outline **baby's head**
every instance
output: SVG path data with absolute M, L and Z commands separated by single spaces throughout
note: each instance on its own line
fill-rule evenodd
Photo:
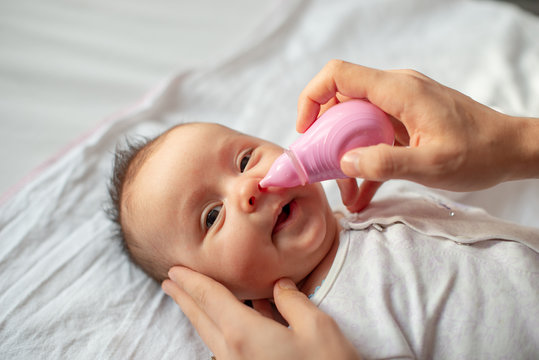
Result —
M 182 265 L 207 275 L 222 283 L 241 299 L 254 299 L 271 297 L 274 282 L 281 277 L 289 277 L 297 283 L 308 276 L 329 251 L 336 235 L 337 224 L 320 183 L 288 189 L 280 188 L 259 189 L 258 184 L 283 150 L 275 144 L 237 132 L 221 125 L 205 123 L 191 123 L 177 126 L 145 144 L 117 153 L 111 191 L 111 197 L 116 206 L 115 217 L 121 228 L 124 244 L 132 260 L 157 281 L 166 279 L 169 268 L 175 265 Z

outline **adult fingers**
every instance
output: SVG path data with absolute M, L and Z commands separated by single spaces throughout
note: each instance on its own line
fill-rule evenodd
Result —
M 326 103 L 338 94 L 340 94 L 348 98 L 369 98 L 372 88 L 380 79 L 383 74 L 382 71 L 353 64 L 340 60 L 332 60 L 311 80 L 300 94 L 298 101 L 298 117 L 296 125 L 297 131 L 304 132 L 315 120 L 320 111 L 320 106 Z
M 344 179 L 338 179 L 336 180 L 340 193 L 342 202 L 348 209 L 348 206 L 356 201 L 358 194 L 359 190 L 356 178 L 346 178 Z
M 278 311 L 275 306 L 270 303 L 266 298 L 261 300 L 252 300 L 253 308 L 267 318 L 271 319 L 281 324 L 281 325 L 288 326 L 288 324 L 286 321 Z
M 351 98 L 347 97 L 338 93 L 337 94 L 325 103 L 320 105 L 320 110 L 317 117 L 319 117 L 323 115 L 327 110 L 337 104 L 350 100 Z
M 406 109 L 416 106 L 417 99 L 433 92 L 439 85 L 423 74 L 413 70 L 393 70 L 385 71 L 354 64 L 340 60 L 331 60 L 322 69 L 306 86 L 300 94 L 298 100 L 298 113 L 296 128 L 298 132 L 304 132 L 315 120 L 320 111 L 320 107 L 335 96 L 360 99 L 366 99 L 394 118 L 404 122 L 413 120 L 413 115 L 407 119 L 404 115 Z
M 353 212 L 358 212 L 362 210 L 369 204 L 379 188 L 383 185 L 384 181 L 376 181 L 364 180 L 360 186 L 359 191 L 358 201 L 353 205 L 355 206 L 348 209 Z
M 404 124 L 401 121 L 390 115 L 388 117 L 394 128 L 395 140 L 394 146 L 408 146 L 410 142 L 410 136 L 408 130 Z
M 309 300 L 305 294 L 301 293 L 290 279 L 284 278 L 275 283 L 274 290 L 274 298 L 278 309 L 285 319 L 288 320 L 292 334 L 286 335 L 287 339 L 296 338 L 294 347 L 295 355 L 293 358 L 307 358 L 327 359 L 331 358 L 346 359 L 359 359 L 361 358 L 351 343 L 344 335 L 335 321 L 328 315 L 319 309 Z
M 326 317 L 330 320 L 329 316 L 324 313 L 320 310 L 308 299 L 306 295 L 299 291 L 293 282 L 289 279 L 283 278 L 276 282 L 274 289 L 274 298 L 277 309 L 293 330 L 303 334 L 312 332 L 313 328 L 320 316 L 322 317 Z
M 218 353 L 220 348 L 224 347 L 222 332 L 200 307 L 196 303 L 191 296 L 181 289 L 174 281 L 168 279 L 162 282 L 162 288 L 166 294 L 172 297 L 196 329 L 198 333 L 203 340 L 214 353 Z
M 347 208 L 352 213 L 361 211 L 369 204 L 379 188 L 383 183 L 383 182 L 364 180 L 358 188 L 356 178 L 350 178 L 348 179 L 338 179 L 337 182 L 341 195 L 342 202 Z
M 337 104 L 340 103 L 340 102 L 337 97 L 338 96 L 335 96 L 333 97 L 325 103 L 320 105 L 319 112 L 317 116 L 318 117 L 319 117 L 328 110 L 328 109 Z
M 230 328 L 247 326 L 254 321 L 259 320 L 261 315 L 256 311 L 245 305 L 234 296 L 228 289 L 218 282 L 202 274 L 184 267 L 177 266 L 170 269 L 169 274 L 170 278 L 188 295 L 190 299 L 185 300 L 186 296 L 180 296 L 181 300 L 186 308 L 180 306 L 189 318 L 197 330 L 201 327 L 206 328 L 211 327 L 206 320 L 206 316 L 221 333 L 230 332 Z M 238 318 L 242 318 L 242 325 L 238 324 Z M 210 334 L 214 336 L 215 331 Z
M 358 177 L 373 181 L 383 181 L 391 179 L 406 179 L 429 185 L 430 180 L 439 175 L 450 171 L 450 160 L 446 154 L 440 154 L 439 150 L 427 145 L 420 148 L 405 147 L 397 146 L 393 147 L 383 144 L 379 144 L 374 146 L 354 149 L 346 153 L 341 160 L 341 169 L 347 175 L 353 177 Z

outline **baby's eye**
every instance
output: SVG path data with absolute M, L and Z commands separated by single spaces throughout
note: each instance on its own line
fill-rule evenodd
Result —
M 243 173 L 250 159 L 251 155 L 251 153 L 248 153 L 243 156 L 240 163 L 240 172 L 242 172 Z
M 214 223 L 218 217 L 221 209 L 223 207 L 220 205 L 218 206 L 216 206 L 210 210 L 206 216 L 206 220 L 205 223 L 207 228 L 209 229 Z

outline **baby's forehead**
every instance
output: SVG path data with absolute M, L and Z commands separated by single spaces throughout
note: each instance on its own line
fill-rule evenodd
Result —
M 198 135 L 198 138 L 203 138 L 207 137 L 218 138 L 225 136 L 236 135 L 249 136 L 238 131 L 223 125 L 215 123 L 194 122 L 192 123 L 186 123 L 180 124 L 172 128 L 163 135 L 177 135 L 186 134 L 187 136 L 191 136 Z
M 137 177 L 136 184 L 139 200 L 146 204 L 166 204 L 171 197 L 189 195 L 196 191 L 202 192 L 216 181 L 221 167 L 226 163 L 230 163 L 230 153 L 243 142 L 239 138 L 251 138 L 236 131 L 221 125 L 210 123 L 191 123 L 178 126 L 162 135 L 161 143 L 146 160 Z
M 213 123 L 189 123 L 181 126 L 177 126 L 168 133 L 163 141 L 164 152 L 173 151 L 181 151 L 183 154 L 191 156 L 198 153 L 211 153 L 220 151 L 223 146 L 234 141 L 243 134 L 224 126 Z M 163 157 L 163 154 L 158 155 Z

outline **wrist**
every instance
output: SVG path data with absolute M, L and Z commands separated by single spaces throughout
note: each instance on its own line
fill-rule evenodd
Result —
M 539 178 L 539 119 L 535 118 L 517 117 L 508 116 L 508 121 L 512 122 L 513 131 L 507 136 L 512 136 L 512 141 L 515 151 L 515 156 L 512 162 L 508 180 L 516 180 L 530 178 Z

